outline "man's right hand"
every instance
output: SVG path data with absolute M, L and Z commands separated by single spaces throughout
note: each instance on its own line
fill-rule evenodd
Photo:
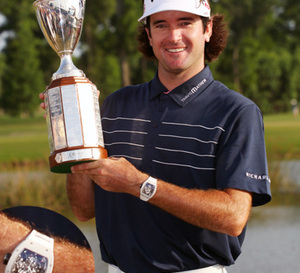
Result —
M 40 93 L 39 96 L 40 99 L 44 101 L 45 97 L 44 98 L 44 93 Z M 45 109 L 46 106 L 44 102 L 43 101 L 40 105 L 41 108 L 44 109 Z
M 40 93 L 39 96 L 40 99 L 44 101 L 40 104 L 40 106 L 44 111 L 46 108 L 46 103 L 45 105 L 44 100 L 45 98 L 44 93 Z M 46 114 L 44 114 L 44 118 L 46 118 Z

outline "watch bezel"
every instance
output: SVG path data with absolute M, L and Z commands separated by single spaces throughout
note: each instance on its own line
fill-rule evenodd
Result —
M 16 262 L 18 258 L 23 252 L 26 249 L 39 255 L 39 256 L 47 258 L 47 268 L 45 272 L 46 273 L 52 273 L 54 264 L 54 255 L 53 251 L 54 241 L 53 239 L 43 234 L 38 232 L 34 229 L 26 238 L 26 239 L 19 244 L 14 250 L 11 254 L 11 255 L 5 268 L 5 273 L 11 273 L 13 266 Z

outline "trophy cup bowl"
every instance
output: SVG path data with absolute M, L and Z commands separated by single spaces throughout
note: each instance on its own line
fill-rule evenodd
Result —
M 107 157 L 107 153 L 104 146 L 97 87 L 92 82 L 87 79 L 82 71 L 75 67 L 72 60 L 72 55 L 80 38 L 83 23 L 85 7 L 85 0 L 37 0 L 33 4 L 41 30 L 49 44 L 61 59 L 59 68 L 52 76 L 51 82 L 44 93 L 46 108 L 46 117 L 50 150 L 49 162 L 51 171 L 57 173 L 70 173 L 71 166 L 82 163 L 96 160 Z

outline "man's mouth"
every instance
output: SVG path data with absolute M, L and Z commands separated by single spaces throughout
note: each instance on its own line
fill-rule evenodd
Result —
M 173 53 L 177 53 L 182 52 L 187 48 L 175 48 L 173 49 L 167 49 L 168 52 Z

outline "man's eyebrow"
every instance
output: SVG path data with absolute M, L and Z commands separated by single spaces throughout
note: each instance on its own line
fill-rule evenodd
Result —
M 196 19 L 193 17 L 181 17 L 176 20 L 178 21 L 193 21 Z M 166 21 L 167 20 L 159 19 L 161 20 L 157 20 L 153 22 L 154 26 L 156 24 L 165 23 Z
M 154 26 L 156 24 L 164 23 L 167 21 L 165 20 L 157 20 L 153 22 Z
M 177 20 L 179 21 L 193 21 L 196 19 L 193 17 L 182 17 Z

